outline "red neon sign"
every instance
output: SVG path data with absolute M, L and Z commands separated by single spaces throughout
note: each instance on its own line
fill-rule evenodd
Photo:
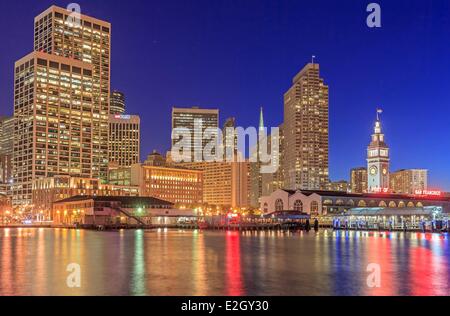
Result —
M 441 196 L 442 194 L 442 192 L 440 191 L 421 190 L 415 190 L 415 195 L 426 196 Z

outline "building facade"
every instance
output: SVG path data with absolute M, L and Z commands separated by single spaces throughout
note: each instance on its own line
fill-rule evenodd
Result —
M 314 190 L 326 188 L 329 178 L 329 89 L 320 76 L 320 64 L 309 63 L 293 78 L 293 85 L 284 96 L 284 143 L 284 186 L 289 189 L 309 189 Z
M 351 169 L 350 176 L 350 189 L 351 193 L 366 193 L 368 188 L 367 183 L 368 178 L 367 169 L 366 167 L 361 167 L 357 168 Z
M 349 192 L 350 190 L 350 186 L 349 182 L 344 180 L 339 180 L 341 181 L 329 182 L 327 189 L 328 191 L 345 192 Z
M 129 185 L 139 187 L 140 196 L 150 196 L 162 199 L 182 206 L 201 205 L 203 202 L 203 174 L 201 171 L 176 168 L 163 167 L 140 164 L 135 164 L 128 168 L 122 168 L 110 170 L 109 179 L 109 184 L 120 185 Z
M 172 113 L 172 131 L 177 130 L 184 130 L 189 132 L 191 137 L 191 151 L 189 156 L 190 160 L 184 162 L 200 162 L 204 161 L 203 150 L 210 140 L 202 138 L 206 129 L 218 130 L 219 126 L 219 110 L 215 109 L 201 109 L 197 107 L 192 108 L 173 108 Z M 172 149 L 180 140 L 180 139 L 172 137 Z M 171 156 L 173 160 L 175 157 Z
M 428 170 L 422 169 L 404 169 L 395 172 L 390 175 L 390 188 L 392 192 L 402 194 L 414 194 L 418 191 L 423 191 L 428 189 Z
M 108 148 L 109 162 L 117 164 L 120 167 L 127 167 L 140 162 L 140 117 L 136 115 L 120 115 L 116 114 L 109 116 L 109 137 Z
M 15 121 L 13 117 L 5 117 L 0 119 L 0 193 L 7 194 L 9 197 L 10 193 L 11 183 L 13 174 L 12 159 L 14 146 L 14 123 Z
M 367 150 L 367 159 L 368 181 L 368 192 L 371 193 L 388 192 L 390 183 L 389 182 L 390 162 L 389 153 L 389 148 L 385 141 L 385 136 L 382 132 L 382 125 L 379 116 L 380 110 L 378 110 L 374 130 L 374 134 L 372 134 L 372 138 Z
M 47 217 L 51 215 L 51 210 L 54 202 L 76 196 L 139 196 L 139 186 L 121 185 L 103 184 L 100 179 L 84 178 L 58 175 L 50 178 L 43 178 L 35 180 L 33 183 L 32 203 L 36 212 Z
M 115 90 L 111 92 L 110 107 L 110 115 L 120 115 L 124 114 L 126 110 L 125 103 L 125 94 L 119 91 Z
M 94 101 L 93 88 L 94 83 L 92 65 L 84 62 L 41 52 L 34 52 L 16 62 L 15 69 L 14 117 L 15 121 L 13 160 L 13 177 L 12 192 L 14 205 L 26 205 L 31 203 L 32 193 L 32 182 L 37 179 L 59 175 L 71 175 L 86 178 L 92 178 L 96 176 L 93 158 L 94 154 L 94 116 L 93 105 Z
M 277 190 L 269 196 L 266 196 L 261 199 L 261 210 L 266 214 L 282 211 L 300 211 L 315 216 L 324 216 L 344 214 L 351 210 L 370 208 L 374 210 L 381 209 L 392 209 L 400 211 L 427 207 L 440 207 L 444 213 L 450 213 L 450 198 L 442 196 L 407 195 L 397 194 L 357 194 L 341 192 L 298 190 Z
M 111 48 L 111 26 L 108 22 L 84 15 L 80 15 L 79 21 L 71 17 L 71 11 L 56 6 L 52 6 L 35 18 L 34 37 L 34 50 L 66 58 L 70 60 L 81 61 L 92 66 L 92 80 L 92 110 L 92 160 L 93 176 L 106 179 L 107 175 L 108 160 L 108 121 L 110 98 L 110 70 Z

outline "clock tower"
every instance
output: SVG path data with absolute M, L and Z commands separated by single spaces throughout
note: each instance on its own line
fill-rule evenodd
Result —
M 380 192 L 389 192 L 389 165 L 390 161 L 389 154 L 389 148 L 385 142 L 385 138 L 382 132 L 380 117 L 382 110 L 377 110 L 377 119 L 375 123 L 374 133 L 367 151 L 367 157 L 368 191 L 369 193 Z

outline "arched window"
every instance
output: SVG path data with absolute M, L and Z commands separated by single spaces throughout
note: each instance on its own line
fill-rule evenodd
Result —
M 383 207 L 386 208 L 387 206 L 386 202 L 385 201 L 381 201 L 379 204 L 379 207 Z
M 264 203 L 263 209 L 264 213 L 267 213 L 268 211 L 268 204 L 266 203 Z
M 365 201 L 364 200 L 360 200 L 358 204 L 358 207 L 367 207 L 367 205 Z
M 410 208 L 414 208 L 415 206 L 413 202 L 408 202 L 407 207 Z
M 369 203 L 370 208 L 371 207 L 375 207 L 376 206 L 376 202 L 373 200 L 372 199 Z
M 317 202 L 316 201 L 312 201 L 314 202 L 311 202 L 311 210 L 310 214 L 313 215 L 319 215 L 319 206 Z
M 405 208 L 406 207 L 405 202 L 401 201 L 400 201 L 398 205 L 399 208 Z
M 328 199 L 324 201 L 323 204 L 326 205 L 333 205 L 333 201 L 330 199 Z
M 417 205 L 418 208 L 422 208 L 423 206 L 424 205 L 420 202 L 418 202 Z
M 336 205 L 340 205 L 340 206 L 344 205 L 344 201 L 341 199 L 339 199 L 336 201 Z
M 351 198 L 347 203 L 348 206 L 352 207 L 356 204 L 355 203 Z
M 389 204 L 389 208 L 396 208 L 397 206 L 395 202 L 393 201 L 392 200 Z
M 303 204 L 301 200 L 296 200 L 294 203 L 294 207 L 293 209 L 294 211 L 303 212 Z
M 275 203 L 275 211 L 279 212 L 280 211 L 284 211 L 284 204 L 282 200 L 283 199 L 277 199 Z

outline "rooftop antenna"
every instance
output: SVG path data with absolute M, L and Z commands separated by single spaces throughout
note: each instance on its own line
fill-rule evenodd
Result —
M 382 112 L 384 111 L 380 108 L 377 108 L 377 121 L 380 121 L 380 114 L 384 113 Z
M 315 55 L 312 55 L 312 63 L 314 66 L 314 62 L 316 57 Z

